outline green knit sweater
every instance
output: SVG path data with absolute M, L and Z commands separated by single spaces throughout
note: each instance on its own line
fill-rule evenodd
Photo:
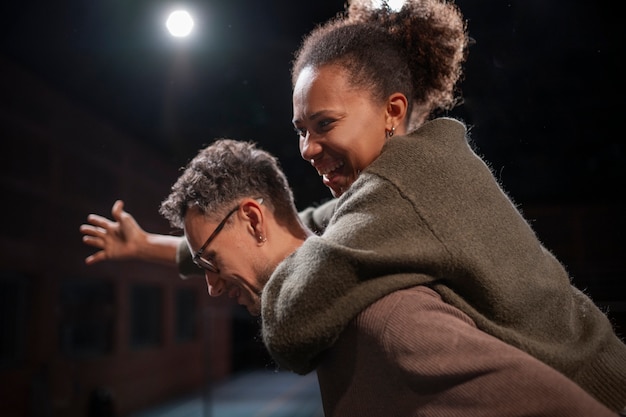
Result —
M 335 213 L 324 234 L 310 238 L 278 267 L 265 288 L 262 299 L 263 338 L 267 348 L 279 365 L 301 374 L 308 373 L 315 368 L 320 353 L 332 346 L 348 323 L 363 309 L 390 292 L 417 285 L 428 285 L 437 291 L 445 301 L 467 313 L 481 329 L 529 353 L 562 372 L 612 409 L 619 410 L 626 406 L 626 346 L 616 335 L 608 319 L 587 296 L 572 286 L 564 267 L 544 248 L 531 228 L 501 188 L 489 169 L 468 145 L 465 126 L 458 121 L 442 118 L 427 123 L 411 135 L 390 140 L 381 154 L 337 202 Z

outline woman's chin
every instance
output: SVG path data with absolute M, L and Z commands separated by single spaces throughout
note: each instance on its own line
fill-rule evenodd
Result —
M 334 175 L 330 177 L 324 176 L 323 178 L 323 182 L 325 186 L 329 188 L 333 197 L 337 198 L 341 196 L 350 186 L 353 182 L 346 177 L 341 175 Z

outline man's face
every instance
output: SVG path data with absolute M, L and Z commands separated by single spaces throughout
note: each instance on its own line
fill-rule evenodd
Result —
M 271 265 L 267 256 L 268 248 L 264 245 L 259 245 L 258 240 L 248 227 L 248 218 L 245 212 L 245 208 L 239 207 L 227 220 L 224 226 L 200 255 L 216 267 L 217 271 L 204 270 L 209 294 L 215 297 L 225 294 L 230 298 L 236 299 L 239 304 L 245 306 L 252 315 L 256 316 L 260 315 L 261 307 L 260 295 L 265 284 L 268 280 L 276 265 Z M 184 231 L 189 246 L 192 253 L 196 253 L 205 243 L 207 239 L 215 230 L 221 222 L 207 219 L 197 208 L 191 208 L 186 215 L 184 223 Z

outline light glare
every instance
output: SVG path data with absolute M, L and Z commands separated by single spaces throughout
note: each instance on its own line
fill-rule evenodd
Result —
M 400 11 L 405 2 L 405 0 L 374 0 L 373 5 L 377 8 L 381 8 L 383 4 L 387 4 L 390 9 L 394 12 L 396 12 Z
M 193 28 L 194 24 L 193 20 L 191 16 L 187 11 L 182 10 L 178 10 L 171 13 L 168 18 L 166 22 L 166 26 L 172 36 L 179 37 L 184 37 L 188 36 Z

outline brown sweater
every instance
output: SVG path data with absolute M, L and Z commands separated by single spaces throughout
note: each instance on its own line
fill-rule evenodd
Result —
M 442 301 L 437 293 L 424 285 L 393 292 L 370 305 L 349 323 L 333 346 L 322 354 L 317 371 L 325 417 L 504 417 L 584 417 L 617 416 L 571 380 L 532 356 L 476 328 L 472 320 L 465 313 Z
M 299 373 L 308 373 L 317 366 L 320 354 L 332 346 L 349 323 L 366 307 L 396 290 L 426 284 L 439 293 L 444 301 L 466 313 L 482 330 L 527 352 L 563 373 L 613 410 L 619 410 L 626 406 L 626 346 L 615 334 L 608 319 L 587 296 L 572 286 L 564 267 L 541 244 L 531 228 L 500 187 L 487 166 L 468 146 L 464 125 L 452 119 L 438 119 L 424 125 L 411 135 L 390 140 L 380 156 L 338 201 L 335 213 L 323 235 L 311 237 L 274 272 L 263 293 L 263 337 L 267 348 L 280 365 Z

